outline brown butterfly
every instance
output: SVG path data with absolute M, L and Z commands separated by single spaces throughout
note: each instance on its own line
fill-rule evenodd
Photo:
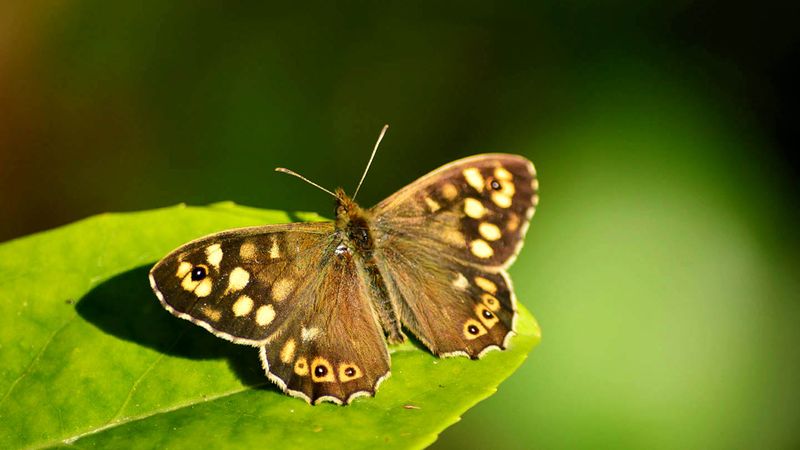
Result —
M 231 342 L 259 347 L 261 360 L 268 378 L 287 393 L 313 404 L 323 401 L 347 404 L 359 396 L 373 396 L 381 382 L 390 375 L 390 358 L 386 344 L 405 341 L 404 328 L 412 333 L 435 355 L 479 358 L 491 349 L 505 349 L 514 331 L 516 315 L 515 296 L 506 270 L 518 253 L 538 199 L 538 184 L 533 164 L 521 156 L 506 154 L 482 154 L 454 161 L 420 178 L 370 209 L 363 209 L 350 199 L 341 188 L 331 193 L 336 199 L 335 221 L 261 226 L 230 230 L 206 236 L 177 248 L 154 266 L 150 273 L 151 286 L 168 312 L 192 322 Z

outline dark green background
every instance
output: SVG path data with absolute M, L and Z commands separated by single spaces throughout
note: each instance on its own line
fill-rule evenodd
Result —
M 288 166 L 329 187 L 354 188 L 381 125 L 392 125 L 359 198 L 370 205 L 440 164 L 475 153 L 505 151 L 524 154 L 536 163 L 541 179 L 541 203 L 520 259 L 511 271 L 522 302 L 540 319 L 544 339 L 520 371 L 440 438 L 437 448 L 786 448 L 800 445 L 796 424 L 800 413 L 798 303 L 796 110 L 797 7 L 682 1 L 674 2 L 364 3 L 287 5 L 262 2 L 117 2 L 76 0 L 18 2 L 0 7 L 0 235 L 5 240 L 100 212 L 147 209 L 183 202 L 202 204 L 224 200 L 266 208 L 331 212 L 332 199 L 297 180 L 272 172 L 273 166 Z

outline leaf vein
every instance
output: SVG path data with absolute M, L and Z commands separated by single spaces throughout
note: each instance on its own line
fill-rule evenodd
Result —
M 266 381 L 262 384 L 246 386 L 246 387 L 227 392 L 214 397 L 206 398 L 201 401 L 192 401 L 154 411 L 138 416 L 133 416 L 123 420 L 103 425 L 74 436 L 44 444 L 38 448 L 47 447 L 60 442 L 68 445 L 72 445 L 82 438 L 113 428 L 147 419 L 162 414 L 166 414 L 201 403 L 206 403 L 222 399 L 234 395 L 265 385 Z
M 0 401 L 0 408 L 2 406 L 14 390 L 19 382 L 32 372 L 34 366 L 39 361 L 46 350 L 53 341 L 56 335 L 62 331 L 67 326 L 74 321 L 77 315 L 74 315 L 51 334 L 47 340 L 36 355 L 21 374 L 12 382 L 9 388 Z

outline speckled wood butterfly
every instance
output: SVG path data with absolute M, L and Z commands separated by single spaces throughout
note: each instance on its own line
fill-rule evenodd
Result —
M 515 296 L 506 270 L 518 253 L 539 197 L 535 168 L 526 158 L 508 154 L 482 154 L 454 161 L 415 181 L 370 209 L 361 209 L 349 196 L 341 189 L 336 189 L 336 221 L 262 226 L 230 230 L 207 236 L 183 245 L 158 262 L 150 272 L 151 286 L 168 312 L 192 322 L 229 341 L 258 347 L 266 376 L 288 394 L 315 404 L 325 400 L 345 405 L 360 396 L 372 396 L 390 373 L 390 359 L 386 343 L 405 341 L 404 329 L 414 334 L 434 354 L 442 357 L 459 355 L 477 359 L 492 349 L 505 349 L 514 331 L 516 315 Z

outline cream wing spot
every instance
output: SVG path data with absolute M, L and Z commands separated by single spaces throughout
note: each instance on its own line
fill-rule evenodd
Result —
M 272 286 L 272 297 L 276 302 L 280 302 L 286 299 L 291 292 L 294 286 L 294 282 L 288 278 L 282 278 L 274 283 Z
M 479 258 L 485 259 L 493 256 L 494 252 L 490 245 L 482 239 L 476 239 L 470 242 L 470 249 L 473 255 Z
M 279 245 L 277 240 L 274 236 L 272 239 L 272 244 L 270 248 L 270 252 L 269 254 L 271 259 L 276 259 L 281 257 L 281 253 Z
M 502 167 L 497 167 L 494 171 L 494 175 L 497 179 L 504 180 L 512 180 L 513 176 L 509 171 Z
M 513 202 L 511 197 L 500 192 L 494 192 L 491 196 L 492 201 L 498 206 L 502 208 L 509 208 Z
M 255 259 L 257 249 L 256 245 L 252 242 L 247 241 L 241 245 L 239 254 L 240 254 L 241 259 L 247 261 Z
M 191 270 L 193 266 L 191 263 L 185 261 L 180 263 L 176 272 L 176 277 L 179 278 L 184 278 Z
M 477 168 L 468 168 L 464 169 L 462 173 L 467 183 L 479 192 L 482 192 L 484 188 L 484 179 L 480 172 Z
M 452 286 L 459 290 L 466 290 L 469 286 L 469 282 L 465 276 L 461 273 L 457 273 L 455 278 L 452 281 Z
M 448 229 L 444 231 L 443 236 L 444 241 L 453 246 L 459 247 L 463 247 L 466 241 L 465 237 L 461 232 L 457 230 Z
M 236 267 L 230 272 L 229 279 L 229 284 L 226 292 L 236 292 L 241 290 L 246 287 L 249 282 L 250 278 L 250 273 L 241 267 Z
M 232 310 L 235 316 L 238 317 L 244 316 L 248 314 L 252 311 L 254 305 L 254 301 L 250 297 L 246 295 L 241 295 L 235 302 L 232 307 Z
M 441 207 L 436 201 L 431 198 L 427 196 L 423 198 L 427 206 L 431 212 L 435 212 L 442 208 Z
M 451 183 L 445 183 L 441 188 L 441 192 L 442 196 L 447 200 L 453 200 L 458 194 L 458 189 Z
M 483 290 L 492 294 L 495 294 L 497 291 L 497 285 L 489 279 L 483 277 L 477 276 L 474 279 L 476 285 Z
M 214 244 L 206 247 L 205 252 L 207 258 L 207 262 L 213 267 L 218 268 L 221 261 L 223 257 L 223 252 L 221 248 L 220 244 Z
M 201 312 L 210 320 L 215 322 L 219 321 L 221 317 L 221 312 L 207 305 L 206 305 L 201 308 Z
M 319 328 L 313 327 L 308 328 L 302 327 L 301 332 L 301 337 L 304 343 L 305 342 L 312 340 L 317 337 L 320 331 Z
M 192 280 L 191 276 L 185 276 L 181 283 L 181 286 L 184 290 L 189 291 L 194 291 L 195 288 L 199 285 L 200 281 L 196 281 Z
M 479 224 L 478 230 L 481 236 L 485 239 L 489 241 L 496 241 L 502 237 L 501 231 L 497 225 L 487 222 L 483 222 Z
M 270 324 L 274 319 L 276 314 L 273 305 L 262 305 L 256 312 L 256 323 L 261 326 L 266 326 Z
M 474 219 L 479 219 L 483 217 L 486 213 L 486 209 L 480 201 L 480 200 L 473 198 L 469 197 L 464 200 L 464 211 L 466 215 Z
M 280 352 L 280 357 L 281 361 L 287 364 L 294 360 L 295 346 L 295 342 L 293 338 L 289 338 L 285 343 Z
M 199 282 L 193 293 L 198 297 L 207 297 L 211 292 L 213 288 L 213 283 L 210 278 L 206 278 Z
M 506 196 L 513 197 L 516 191 L 515 187 L 513 182 L 505 180 L 499 180 L 501 187 L 500 193 Z

